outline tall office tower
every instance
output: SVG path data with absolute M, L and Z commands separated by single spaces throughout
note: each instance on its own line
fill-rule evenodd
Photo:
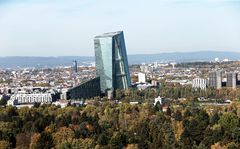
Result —
M 78 69 L 77 61 L 75 59 L 73 62 L 73 72 L 77 73 Z
M 227 75 L 227 79 L 226 86 L 228 87 L 232 87 L 230 88 L 236 89 L 237 81 L 237 73 L 233 72 L 230 72 L 225 75 Z
M 95 37 L 94 41 L 95 53 L 95 57 L 97 76 L 101 77 L 100 78 L 100 82 L 101 92 L 105 94 L 107 90 L 123 89 L 127 89 L 129 88 L 131 84 L 129 71 L 128 64 L 126 49 L 125 45 L 124 36 L 122 31 L 118 31 L 118 32 L 105 33 L 105 34 L 98 36 Z
M 210 72 L 209 73 L 209 87 L 213 87 L 217 89 L 221 89 L 222 87 L 222 72 L 220 71 L 212 71 Z

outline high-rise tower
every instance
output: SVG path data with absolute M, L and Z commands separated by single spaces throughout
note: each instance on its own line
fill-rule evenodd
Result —
M 226 85 L 228 87 L 232 87 L 230 88 L 236 89 L 238 79 L 236 78 L 238 78 L 238 74 L 235 72 L 229 72 L 225 75 L 227 76 L 227 80 Z
M 105 34 L 98 36 L 95 37 L 94 41 L 95 53 L 95 57 L 97 74 L 100 78 L 100 82 L 101 92 L 105 94 L 107 90 L 112 89 L 128 89 L 131 84 L 129 71 L 128 64 L 126 49 L 125 45 L 124 36 L 122 31 L 118 31 L 118 32 L 105 33 Z
M 221 89 L 222 87 L 222 71 L 213 71 L 209 72 L 209 87 L 212 87 L 217 89 Z
M 76 73 L 77 73 L 78 69 L 77 61 L 75 59 L 73 62 L 73 72 Z

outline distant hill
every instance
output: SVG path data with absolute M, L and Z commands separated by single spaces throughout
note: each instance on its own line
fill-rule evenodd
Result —
M 149 54 L 144 54 L 130 55 L 128 56 L 129 64 L 149 63 L 152 62 L 158 61 L 159 62 L 183 62 L 204 61 L 212 61 L 217 57 L 221 60 L 226 59 L 226 58 L 230 60 L 240 60 L 240 52 L 225 52 L 207 51 L 204 51 L 200 52 L 175 52 L 171 53 Z M 8 68 L 29 67 L 46 67 L 67 66 L 71 66 L 73 60 L 77 60 L 80 66 L 81 65 L 90 65 L 91 62 L 94 62 L 94 57 L 88 56 L 61 56 L 59 57 L 0 57 L 0 68 Z
M 80 66 L 81 65 L 89 65 L 91 61 L 92 62 L 94 61 L 94 57 L 76 56 L 64 56 L 60 57 L 0 57 L 0 68 L 9 68 L 28 67 L 36 67 L 40 68 L 44 67 L 48 67 L 67 66 L 72 66 L 73 64 L 73 60 L 77 60 Z
M 129 63 L 132 63 L 147 62 L 145 63 L 157 61 L 160 62 L 172 62 L 170 61 L 177 62 L 185 62 L 204 61 L 212 61 L 217 57 L 221 60 L 225 59 L 234 60 L 240 60 L 240 52 L 225 52 L 207 51 L 204 51 L 200 52 L 178 52 L 168 53 L 154 54 L 142 55 L 144 54 L 138 55 L 130 55 L 129 58 Z

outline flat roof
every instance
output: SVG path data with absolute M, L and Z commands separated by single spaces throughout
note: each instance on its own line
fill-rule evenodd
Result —
M 118 31 L 114 32 L 111 32 L 105 33 L 101 35 L 95 36 L 95 38 L 101 38 L 108 37 L 112 37 L 119 34 L 123 32 L 124 31 Z

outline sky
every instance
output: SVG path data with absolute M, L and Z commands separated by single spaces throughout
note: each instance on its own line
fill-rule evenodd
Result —
M 210 51 L 231 51 L 240 52 L 240 0 L 0 0 L 0 56 L 94 56 L 94 46 L 93 41 L 94 37 L 103 33 L 108 32 L 123 30 L 128 54 L 149 54 L 171 52 Z

